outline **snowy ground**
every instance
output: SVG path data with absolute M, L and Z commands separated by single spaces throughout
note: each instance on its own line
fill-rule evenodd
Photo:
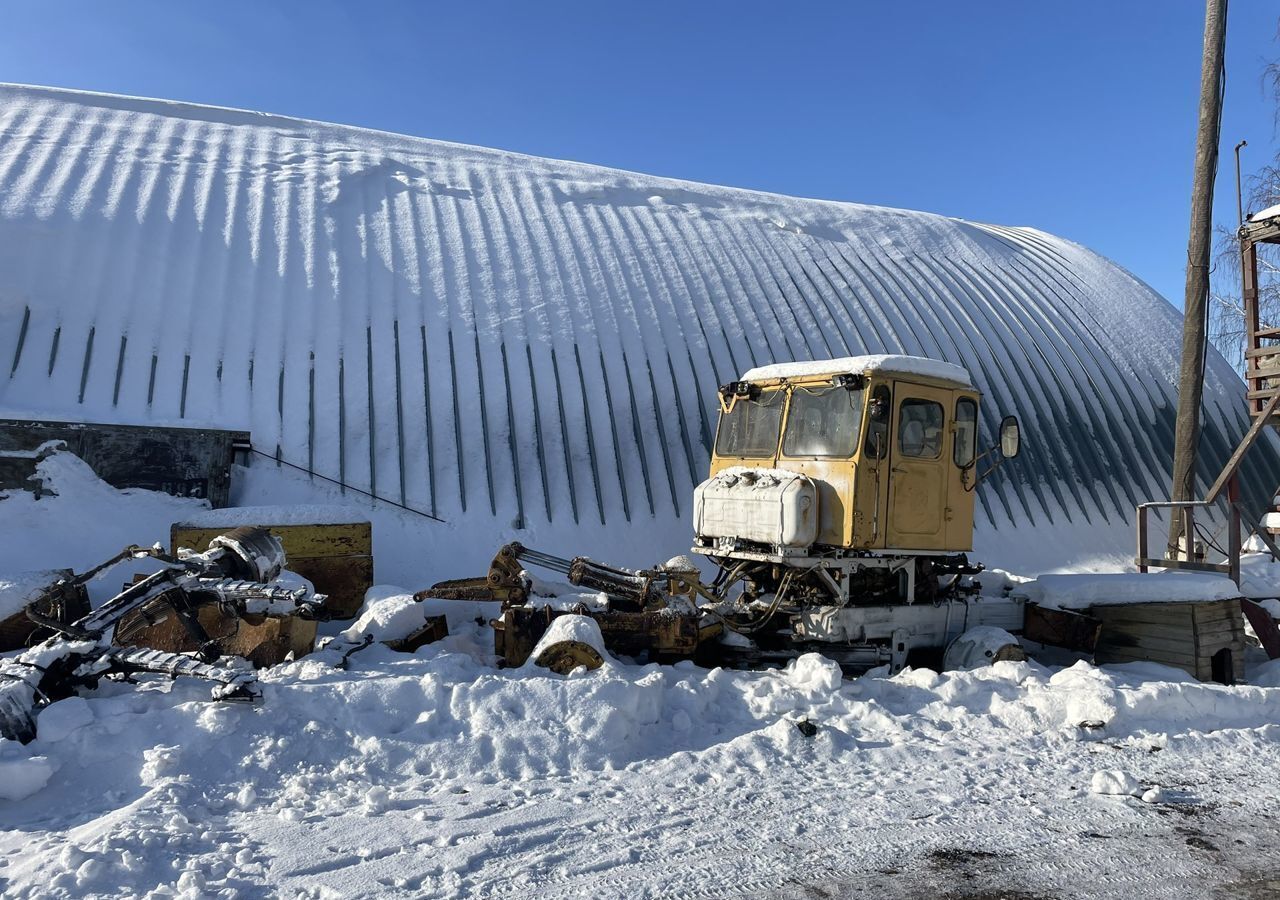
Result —
M 843 681 L 834 665 L 810 655 L 783 671 L 750 673 L 609 661 L 602 670 L 559 676 L 540 669 L 498 670 L 489 631 L 473 622 L 474 606 L 447 603 L 452 635 L 409 656 L 375 646 L 338 671 L 324 653 L 262 673 L 265 699 L 257 705 L 209 704 L 206 684 L 157 680 L 106 688 L 49 706 L 32 745 L 1 742 L 0 892 L 3 896 L 618 897 L 1133 897 L 1277 896 L 1280 664 L 1255 664 L 1243 686 L 1200 685 L 1176 670 L 1148 665 L 1104 668 L 1008 663 L 969 673 L 908 672 Z M 54 541 L 60 510 L 112 500 L 116 518 L 137 528 L 191 511 L 180 502 L 140 492 L 111 498 L 69 464 L 62 473 L 63 497 L 34 503 L 20 496 L 0 502 L 0 529 L 16 544 Z M 36 568 L 51 565 L 32 546 L 24 556 Z M 794 724 L 804 717 L 819 728 L 808 738 Z M 0 573 L 21 560 L 0 556 Z
M 311 659 L 271 671 L 261 706 L 213 705 L 202 685 L 122 687 L 53 705 L 40 718 L 41 738 L 25 748 L 5 747 L 0 778 L 16 778 L 20 765 L 50 772 L 47 786 L 2 808 L 0 886 L 5 896 L 163 895 L 622 897 L 899 895 L 904 896 L 1205 896 L 1216 887 L 1274 878 L 1279 687 L 1222 687 L 1196 684 L 1168 668 L 1050 669 L 1022 662 L 942 676 L 923 670 L 843 682 L 832 663 L 806 656 L 784 672 L 748 673 L 616 664 L 571 676 L 493 669 L 478 627 L 407 657 L 379 648 L 356 657 L 347 673 Z M 1091 792 L 1095 772 L 1119 769 L 1163 794 L 1157 802 Z M 820 726 L 806 739 L 793 723 L 803 716 Z M 1261 680 L 1280 685 L 1280 670 L 1270 666 Z

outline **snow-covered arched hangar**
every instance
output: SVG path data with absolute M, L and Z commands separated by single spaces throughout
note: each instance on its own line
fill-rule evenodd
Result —
M 985 395 L 983 426 L 991 435 L 1002 412 L 1022 418 L 1025 452 L 982 487 L 978 505 L 979 550 L 1039 567 L 1084 554 L 1130 555 L 1134 504 L 1168 494 L 1181 316 L 1125 270 L 1077 245 L 1033 229 L 985 225 L 925 213 L 770 195 L 256 113 L 52 89 L 5 85 L 0 88 L 0 414 L 99 421 L 247 428 L 261 452 L 444 518 L 424 529 L 437 563 L 427 576 L 459 574 L 511 537 L 558 552 L 584 551 L 647 564 L 688 546 L 691 489 L 705 476 L 716 411 L 713 388 L 762 363 L 885 352 L 930 356 L 966 366 Z M 1210 480 L 1247 426 L 1241 381 L 1215 353 L 1209 363 L 1201 476 Z M 1280 460 L 1271 441 L 1251 455 L 1244 475 L 1255 512 L 1280 480 Z M 272 499 L 268 482 L 259 476 L 252 500 Z

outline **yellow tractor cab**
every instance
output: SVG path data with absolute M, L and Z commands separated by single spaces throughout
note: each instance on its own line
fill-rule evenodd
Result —
M 708 478 L 694 491 L 694 550 L 721 567 L 715 585 L 720 595 L 728 597 L 730 584 L 741 584 L 735 604 L 739 610 L 764 603 L 768 621 L 779 622 L 778 611 L 790 611 L 788 639 L 862 644 L 903 630 L 904 647 L 890 660 L 898 665 L 909 646 L 937 645 L 952 632 L 946 617 L 905 610 L 881 614 L 881 626 L 868 629 L 871 607 L 938 605 L 956 592 L 961 576 L 975 574 L 965 555 L 973 543 L 974 490 L 983 476 L 975 471 L 983 459 L 994 454 L 997 463 L 1018 453 L 1019 433 L 1016 417 L 1004 418 L 998 447 L 981 453 L 978 446 L 979 394 L 965 368 L 938 360 L 900 355 L 880 355 L 763 366 L 749 371 L 717 392 L 721 412 Z M 1021 627 L 1003 613 L 989 624 Z
M 741 470 L 771 470 L 807 477 L 816 491 L 794 533 L 756 533 L 756 543 L 771 545 L 784 555 L 813 546 L 933 554 L 971 551 L 979 395 L 964 368 L 935 360 L 902 356 L 870 356 L 816 362 L 781 364 L 754 369 L 720 391 L 721 416 L 711 463 L 711 479 L 700 490 L 700 497 L 723 496 L 716 488 L 743 476 Z M 735 504 L 703 503 L 695 527 L 704 546 L 720 546 L 746 535 L 715 533 L 731 523 L 714 521 L 715 516 L 733 510 Z

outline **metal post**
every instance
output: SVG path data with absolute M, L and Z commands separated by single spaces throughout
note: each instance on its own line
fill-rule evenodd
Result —
M 1241 183 L 1241 163 L 1240 150 L 1247 145 L 1247 140 L 1242 140 L 1234 147 L 1235 163 L 1236 189 L 1238 213 L 1238 226 L 1242 227 L 1244 222 L 1243 215 L 1242 190 Z
M 1240 572 L 1241 542 L 1239 496 L 1239 487 L 1237 478 L 1233 476 L 1229 481 L 1227 490 L 1229 510 L 1228 560 L 1229 574 L 1232 581 L 1239 587 L 1241 579 Z
M 1142 560 L 1147 557 L 1147 516 L 1148 510 L 1145 505 L 1140 505 L 1137 510 L 1137 538 L 1138 550 L 1137 559 Z M 1141 562 L 1138 566 L 1139 573 L 1147 573 L 1149 567 Z

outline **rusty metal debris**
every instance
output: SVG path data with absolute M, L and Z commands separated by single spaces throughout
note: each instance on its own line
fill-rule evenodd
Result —
M 502 547 L 495 556 L 486 577 L 448 580 L 440 582 L 429 589 L 418 592 L 414 596 L 419 601 L 431 598 L 454 600 L 487 601 L 502 602 L 504 607 L 522 605 L 529 597 L 529 585 L 519 558 L 528 552 L 520 543 L 512 543 Z
M 555 618 L 567 614 L 587 615 L 598 623 L 606 646 L 611 652 L 632 656 L 646 653 L 655 658 L 669 660 L 694 657 L 701 643 L 721 634 L 721 620 L 703 615 L 694 602 L 697 596 L 718 600 L 699 579 L 697 569 L 689 564 L 671 565 L 636 571 L 608 566 L 586 557 L 567 559 L 511 543 L 498 550 L 486 577 L 444 581 L 414 595 L 417 600 L 438 599 L 502 602 L 502 614 L 489 622 L 494 629 L 495 651 L 506 667 L 522 666 Z M 602 609 L 579 604 L 567 609 L 530 605 L 531 583 L 523 568 L 527 563 L 565 576 L 570 584 L 604 594 L 608 601 Z
M 286 561 L 280 541 L 264 529 L 242 526 L 214 539 L 205 553 L 179 552 L 175 558 L 159 548 L 128 547 L 116 556 L 78 576 L 52 585 L 48 590 L 63 592 L 77 588 L 124 559 L 153 558 L 164 567 L 131 585 L 97 609 L 69 624 L 42 613 L 40 598 L 27 607 L 31 620 L 58 633 L 14 658 L 0 660 L 0 736 L 27 742 L 36 737 L 35 718 L 41 707 L 69 695 L 78 687 L 94 687 L 102 677 L 152 673 L 203 678 L 216 682 L 213 699 L 255 699 L 253 670 L 218 664 L 223 647 L 209 636 L 198 619 L 198 610 L 212 604 L 236 616 L 327 618 L 323 596 L 305 588 L 289 588 L 277 581 Z M 175 614 L 198 648 L 193 655 L 177 654 L 147 648 L 112 646 L 117 625 L 131 613 L 144 623 Z

